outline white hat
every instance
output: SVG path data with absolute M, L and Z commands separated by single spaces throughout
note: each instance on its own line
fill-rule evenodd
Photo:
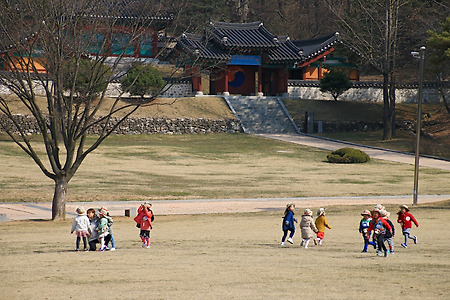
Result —
M 304 210 L 304 215 L 308 215 L 311 216 L 312 215 L 312 211 L 311 210 L 307 208 L 307 209 Z
M 317 212 L 317 216 L 320 216 L 324 215 L 326 208 L 319 208 L 319 210 Z

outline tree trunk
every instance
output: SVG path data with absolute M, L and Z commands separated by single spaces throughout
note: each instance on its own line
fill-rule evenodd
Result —
M 52 220 L 65 220 L 66 211 L 67 189 L 68 182 L 66 178 L 62 177 L 63 178 L 59 178 L 55 179 L 55 188 L 53 200 L 52 205 Z
M 389 74 L 385 73 L 384 75 L 383 73 L 383 100 L 384 104 L 383 119 L 383 126 L 384 124 L 383 131 L 383 140 L 391 140 L 392 138 L 392 119 L 390 103 L 389 90 Z

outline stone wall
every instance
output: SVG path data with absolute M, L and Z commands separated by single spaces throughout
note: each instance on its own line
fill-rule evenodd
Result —
M 184 118 L 169 119 L 163 118 L 146 118 L 141 117 L 137 118 L 128 118 L 113 131 L 114 134 L 195 134 L 218 133 L 230 133 L 243 132 L 239 121 L 234 119 L 219 120 L 215 120 L 199 118 L 200 119 Z M 32 117 L 24 115 L 16 115 L 15 120 L 21 124 L 25 134 L 29 135 L 36 134 L 40 134 L 40 130 L 35 121 Z M 5 131 L 2 126 L 6 126 L 10 130 L 17 134 L 14 125 L 4 116 L 0 116 L 0 132 Z M 88 131 L 89 134 L 99 134 L 102 129 L 102 126 L 95 126 Z M 114 118 L 106 125 L 109 130 L 118 122 L 118 118 Z
M 356 101 L 383 102 L 383 95 L 382 84 L 377 82 L 372 82 L 368 83 L 364 82 L 354 82 L 352 88 L 345 92 L 340 96 L 339 100 L 344 101 Z M 333 100 L 330 94 L 320 92 L 319 82 L 307 82 L 299 80 L 290 80 L 288 86 L 289 97 L 296 97 L 304 99 L 323 100 Z M 396 103 L 413 103 L 417 102 L 418 96 L 418 89 L 417 84 L 399 84 L 396 89 Z M 423 86 L 423 103 L 439 103 L 443 101 L 438 90 L 431 84 Z M 443 87 L 446 95 L 446 99 L 450 97 L 450 86 L 447 84 Z
M 168 83 L 165 87 L 159 97 L 168 98 L 185 97 L 194 95 L 192 89 L 192 84 L 188 81 L 183 81 L 179 82 Z M 116 97 L 120 95 L 121 91 L 119 83 L 110 83 L 106 92 L 106 96 L 111 97 Z M 36 95 L 43 96 L 45 95 L 45 91 L 42 86 L 38 81 L 34 81 L 34 91 Z M 12 93 L 5 85 L 0 85 L 0 94 L 7 95 Z M 126 97 L 130 97 L 128 93 L 127 93 L 122 96 Z

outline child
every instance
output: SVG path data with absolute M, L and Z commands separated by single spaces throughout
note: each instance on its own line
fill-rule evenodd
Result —
M 360 214 L 364 217 L 360 220 L 359 231 L 362 235 L 364 240 L 364 247 L 361 253 L 366 253 L 369 244 L 375 247 L 376 246 L 375 242 L 371 242 L 370 239 L 370 232 L 368 235 L 368 229 L 372 220 L 370 211 L 369 210 L 365 210 Z
M 109 211 L 108 211 L 105 217 L 108 221 L 108 225 L 107 223 L 109 235 L 110 236 L 111 246 L 110 251 L 115 251 L 115 243 L 113 235 L 113 230 L 112 226 L 113 224 L 113 220 L 111 216 L 110 215 Z M 106 248 L 108 247 L 108 243 L 106 243 Z M 103 209 L 102 207 L 101 209 Z
M 324 239 L 325 229 L 326 228 L 331 229 L 331 226 L 329 225 L 325 216 L 325 208 L 319 208 L 317 215 L 318 216 L 315 221 L 315 227 L 316 225 L 318 231 L 317 234 L 317 239 L 314 240 L 315 244 L 323 245 L 322 244 L 322 240 Z
M 392 229 L 392 234 L 390 231 L 386 231 L 385 237 L 384 240 L 388 242 L 389 250 L 390 254 L 394 254 L 394 245 L 393 238 L 395 234 L 395 229 L 393 224 L 389 219 L 390 213 L 385 210 L 381 210 L 380 213 L 382 218 L 386 220 L 389 225 L 390 225 Z
M 401 224 L 404 237 L 404 243 L 400 244 L 405 248 L 407 248 L 407 243 L 408 239 L 413 239 L 415 244 L 417 244 L 417 236 L 413 236 L 413 237 L 410 236 L 412 224 L 413 221 L 417 228 L 418 227 L 418 223 L 412 214 L 409 213 L 409 209 L 407 205 L 401 205 L 400 208 L 401 210 L 396 214 L 398 214 L 398 218 L 397 222 Z
M 88 218 L 85 213 L 85 211 L 83 207 L 78 207 L 76 210 L 77 214 L 78 214 L 75 218 L 72 225 L 71 234 L 75 231 L 76 231 L 76 251 L 79 251 L 79 247 L 81 238 L 83 239 L 84 249 L 84 251 L 88 251 L 87 242 L 87 238 L 89 234 L 90 230 L 90 223 Z
M 105 238 L 109 235 L 108 226 L 108 220 L 105 216 L 109 213 L 108 212 L 106 208 L 103 208 L 99 209 L 99 218 L 97 230 L 98 234 L 98 239 L 100 243 L 100 249 L 97 251 L 104 251 L 108 249 L 109 248 L 105 245 L 109 242 L 109 238 L 105 244 Z
M 304 246 L 305 249 L 308 248 L 309 243 L 311 238 L 313 238 L 313 232 L 317 233 L 318 231 L 314 223 L 314 221 L 312 217 L 312 211 L 309 209 L 305 209 L 304 214 L 303 212 L 302 218 L 300 224 L 302 236 L 302 241 L 300 245 L 301 246 L 305 245 Z
M 151 209 L 152 205 L 148 202 L 144 202 L 138 209 L 137 211 L 138 215 L 134 218 L 137 224 L 136 226 L 141 229 L 140 230 L 140 236 L 142 243 L 143 241 L 142 247 L 145 248 L 150 248 L 150 231 L 152 228 L 152 222 L 154 219 L 153 213 Z
M 389 252 L 384 244 L 384 240 L 386 232 L 390 231 L 392 235 L 392 228 L 387 222 L 387 221 L 382 218 L 380 212 L 377 208 L 372 211 L 372 221 L 371 221 L 368 229 L 367 238 L 368 238 L 371 231 L 373 230 L 377 241 L 377 255 L 379 256 L 383 256 L 383 252 L 381 250 L 385 251 L 384 252 L 384 256 L 388 258 Z
M 295 204 L 292 203 L 288 203 L 285 210 L 283 220 L 282 229 L 284 233 L 282 238 L 281 245 L 285 247 L 285 241 L 289 230 L 290 232 L 289 238 L 287 240 L 287 241 L 292 244 L 294 243 L 292 239 L 295 233 L 295 226 L 294 222 L 297 223 L 297 219 L 295 218 L 294 217 Z

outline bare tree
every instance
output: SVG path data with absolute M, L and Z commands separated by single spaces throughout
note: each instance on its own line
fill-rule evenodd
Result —
M 145 102 L 133 103 L 120 101 L 125 91 L 121 91 L 119 97 L 111 98 L 106 96 L 107 89 L 120 73 L 120 62 L 131 46 L 139 42 L 139 38 L 146 33 L 145 29 L 158 19 L 150 16 L 160 14 L 157 4 L 148 2 L 148 7 L 120 7 L 129 11 L 130 18 L 118 18 L 117 14 L 118 6 L 128 2 L 102 0 L 98 1 L 78 0 L 4 0 L 0 14 L 0 62 L 8 71 L 0 73 L 0 84 L 8 88 L 15 97 L 0 95 L 0 111 L 4 116 L 0 124 L 15 143 L 30 156 L 45 175 L 54 181 L 55 187 L 52 205 L 52 220 L 65 219 L 68 184 L 88 154 L 95 150 L 123 121 L 140 107 Z M 20 114 L 25 109 L 35 120 L 40 130 L 40 142 L 36 143 L 27 133 L 17 118 L 16 102 L 20 102 L 21 106 Z M 127 40 L 116 41 L 115 46 L 110 40 L 99 36 L 113 36 L 116 25 L 127 34 Z M 98 136 L 88 139 L 88 132 L 94 127 L 101 128 Z M 45 154 L 41 154 L 37 149 L 42 143 L 45 147 Z M 113 61 L 107 57 L 112 52 L 117 56 Z M 153 101 L 154 97 L 146 99 L 146 103 Z
M 345 4 L 345 7 L 339 6 L 335 1 L 327 0 L 330 8 L 339 19 L 340 35 L 344 43 L 360 55 L 366 63 L 370 65 L 381 73 L 383 77 L 383 98 L 384 106 L 383 121 L 384 125 L 383 140 L 391 140 L 395 130 L 395 74 L 398 39 L 399 19 L 399 10 L 401 6 L 405 4 L 408 0 L 355 0 Z

